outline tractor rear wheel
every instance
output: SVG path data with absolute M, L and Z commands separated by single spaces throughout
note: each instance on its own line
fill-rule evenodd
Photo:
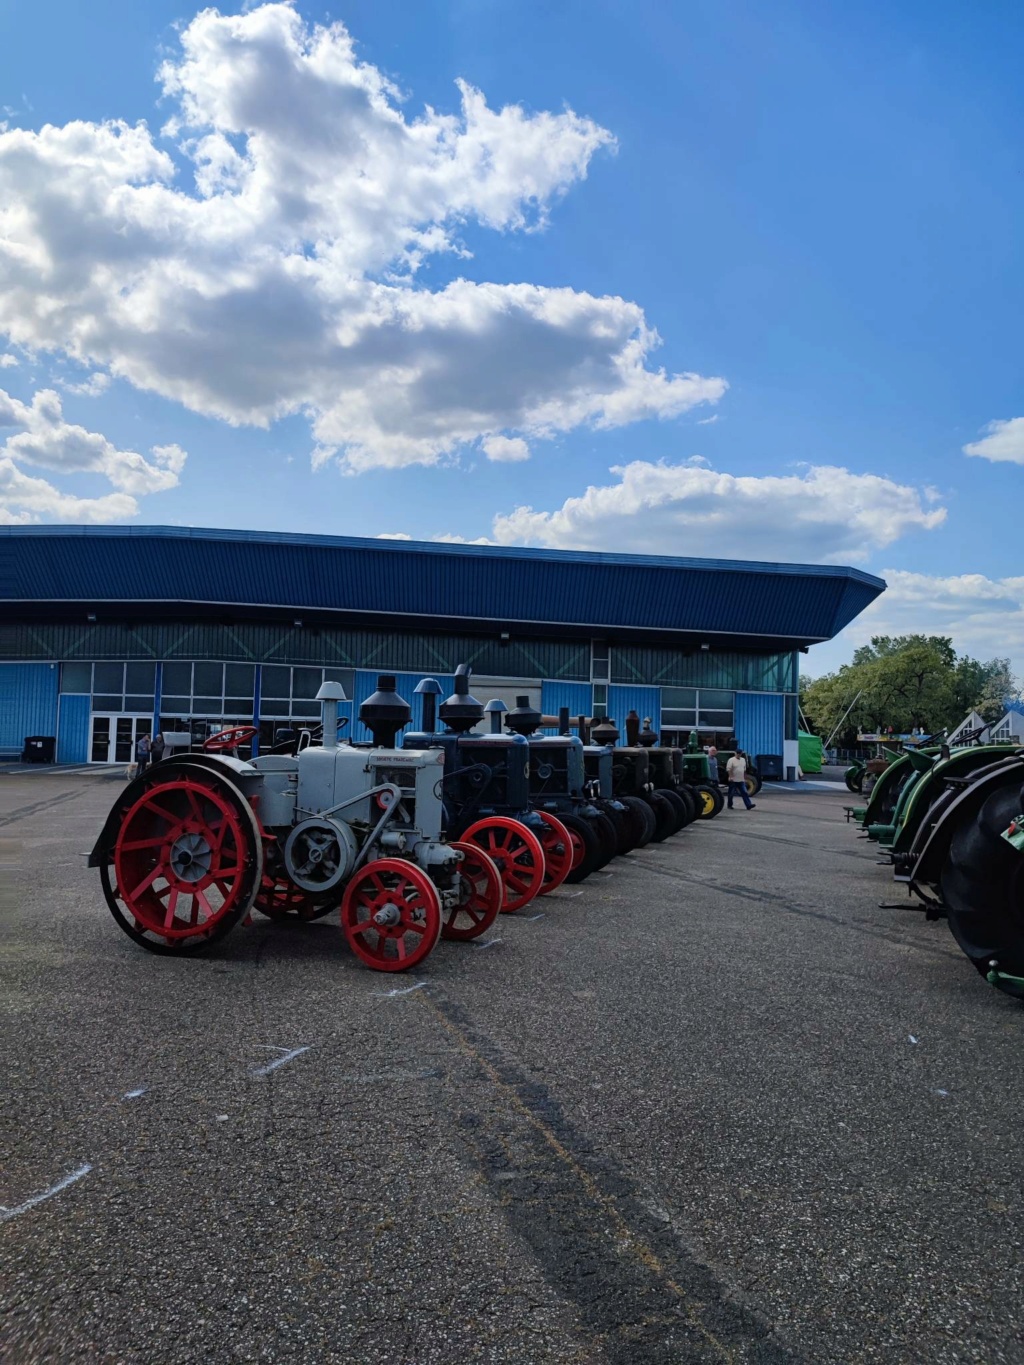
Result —
M 721 812 L 725 803 L 722 793 L 717 786 L 702 783 L 695 786 L 695 792 L 698 803 L 698 819 L 711 819 Z
M 457 866 L 456 887 L 459 899 L 454 908 L 443 913 L 442 938 L 462 941 L 474 939 L 485 932 L 495 921 L 501 910 L 504 897 L 504 889 L 499 871 L 493 862 L 476 843 L 469 842 L 454 842 L 450 846 L 463 854 L 463 861 Z
M 439 895 L 428 876 L 416 865 L 401 859 L 385 858 L 363 865 L 348 882 L 341 905 L 341 925 L 346 938 L 354 953 L 371 968 L 389 972 L 402 971 L 419 965 L 434 948 L 441 934 L 442 920 Z
M 462 835 L 462 841 L 476 843 L 496 865 L 504 887 L 504 900 L 501 913 L 515 913 L 531 901 L 541 891 L 545 870 L 545 861 L 543 849 L 535 834 L 519 821 L 509 817 L 492 816 L 473 823 Z
M 852 769 L 848 769 L 844 775 L 845 784 L 852 793 L 861 793 L 863 789 L 864 779 L 864 769 L 856 771 Z
M 536 812 L 544 826 L 543 832 L 538 832 L 544 854 L 545 872 L 540 895 L 546 895 L 562 884 L 572 869 L 573 859 L 573 846 L 571 836 L 562 821 L 548 812 Z
M 666 800 L 674 812 L 676 819 L 675 827 L 672 832 L 677 834 L 688 822 L 688 808 L 676 791 L 671 789 L 657 789 L 657 795 Z
M 288 877 L 283 875 L 275 877 L 265 869 L 261 881 L 261 886 L 254 900 L 252 908 L 266 917 L 276 921 L 297 919 L 304 921 L 310 921 L 324 917 L 337 907 L 337 899 L 319 900 L 295 885 Z
M 675 832 L 677 815 L 675 810 L 661 794 L 656 791 L 651 793 L 646 797 L 656 823 L 655 833 L 652 837 L 652 842 L 661 843 Z
M 106 902 L 119 926 L 133 939 L 151 951 L 164 954 L 196 952 L 223 936 L 248 913 L 261 884 L 263 849 L 258 821 L 242 793 L 226 778 L 207 770 L 155 773 L 123 815 L 115 841 L 112 861 L 100 869 Z
M 601 851 L 594 870 L 600 870 L 618 854 L 618 834 L 613 821 L 605 814 L 599 813 L 589 819 L 597 834 Z
M 950 927 L 961 949 L 983 975 L 987 975 L 993 963 L 1001 973 L 1024 978 L 1024 857 L 1001 835 L 1021 813 L 1024 794 L 1018 780 L 988 796 L 975 816 L 969 817 L 952 838 L 948 859 L 941 875 L 941 889 Z M 999 989 L 1024 1000 L 1024 985 L 996 980 Z
M 647 802 L 641 798 L 634 796 L 626 796 L 621 798 L 622 802 L 631 816 L 633 823 L 633 831 L 634 847 L 640 848 L 644 847 L 649 843 L 656 833 L 657 823 L 653 811 Z
M 763 781 L 759 773 L 754 769 L 747 769 L 744 779 L 747 792 L 750 797 L 756 796 L 760 791 L 763 785 Z
M 598 833 L 590 821 L 573 814 L 564 814 L 559 817 L 568 831 L 573 844 L 574 855 L 572 868 L 566 878 L 567 883 L 576 884 L 584 880 L 594 871 L 601 856 L 602 850 Z

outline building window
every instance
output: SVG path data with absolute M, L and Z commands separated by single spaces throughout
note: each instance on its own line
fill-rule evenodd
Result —
M 663 731 L 688 732 L 695 729 L 701 732 L 710 732 L 716 735 L 731 734 L 734 727 L 734 693 L 715 689 L 703 689 L 676 687 L 664 687 L 662 691 L 661 727 Z
M 596 682 L 600 681 L 607 682 L 610 677 L 610 648 L 607 642 L 592 641 L 591 652 L 591 679 Z
M 607 684 L 595 683 L 593 687 L 593 719 L 597 720 L 607 718 L 608 696 L 608 689 Z
M 65 694 L 90 695 L 92 712 L 152 714 L 154 705 L 155 679 L 155 664 L 151 662 L 141 663 L 64 663 L 61 669 L 61 691 Z

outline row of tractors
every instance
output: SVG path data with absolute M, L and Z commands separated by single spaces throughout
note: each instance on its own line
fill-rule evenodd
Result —
M 865 837 L 878 845 L 897 880 L 916 896 L 929 919 L 946 918 L 956 941 L 973 964 L 995 988 L 1024 1000 L 1024 748 L 1000 744 L 976 744 L 951 750 L 945 745 L 928 746 L 893 758 L 876 779 L 866 806 L 847 808 Z
M 366 745 L 340 739 L 339 703 L 346 700 L 341 684 L 326 681 L 319 692 L 323 721 L 318 733 L 303 731 L 249 762 L 237 755 L 255 730 L 242 726 L 208 738 L 201 751 L 168 757 L 130 782 L 116 801 L 90 856 L 114 919 L 131 938 L 153 952 L 183 954 L 204 948 L 258 912 L 273 919 L 311 920 L 340 911 L 342 929 L 353 952 L 374 970 L 397 971 L 420 965 L 441 938 L 469 941 L 484 933 L 501 913 L 514 913 L 566 882 L 580 882 L 613 858 L 673 835 L 696 820 L 713 818 L 723 807 L 716 774 L 693 738 L 689 750 L 664 747 L 633 711 L 626 719 L 626 745 L 613 721 L 579 718 L 573 735 L 566 709 L 557 718 L 545 717 L 522 696 L 513 710 L 497 699 L 483 705 L 469 693 L 471 670 L 463 664 L 456 672 L 454 695 L 437 705 L 443 689 L 432 677 L 421 680 L 422 730 L 410 732 L 411 705 L 397 693 L 395 676 L 379 675 L 377 690 L 358 710 L 373 739 Z

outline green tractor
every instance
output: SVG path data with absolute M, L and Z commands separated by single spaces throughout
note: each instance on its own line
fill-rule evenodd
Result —
M 979 972 L 997 989 L 1024 1001 L 1024 749 L 993 751 L 995 746 L 986 746 L 988 762 L 963 779 L 951 783 L 919 830 L 908 885 L 925 904 L 932 919 L 944 913 L 958 944 Z

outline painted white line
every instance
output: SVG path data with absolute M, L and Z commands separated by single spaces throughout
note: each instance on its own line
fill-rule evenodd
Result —
M 489 948 L 502 943 L 503 939 L 499 937 L 481 942 L 476 940 L 476 947 L 481 950 Z
M 558 892 L 558 899 L 567 898 L 576 898 L 584 894 L 583 890 L 578 890 L 570 893 Z
M 381 993 L 374 993 L 377 998 L 393 998 L 407 995 L 416 991 L 426 986 L 428 982 L 422 981 L 410 987 L 404 988 L 395 988 L 390 991 Z
M 129 1091 L 124 1094 L 122 1098 L 126 1100 L 136 1099 L 147 1093 L 147 1087 L 141 1087 Z
M 309 1050 L 311 1046 L 307 1045 L 287 1051 L 281 1056 L 262 1067 L 253 1069 L 251 1074 L 255 1076 L 262 1076 L 267 1075 L 279 1067 L 289 1062 Z
M 545 917 L 545 911 L 530 917 L 527 917 L 526 922 L 534 922 L 540 919 Z
M 0 1206 L 0 1222 L 5 1222 L 25 1212 L 55 1196 L 86 1175 L 93 1169 L 91 1164 L 86 1163 L 45 1191 L 32 1197 L 20 1205 L 13 1208 Z

